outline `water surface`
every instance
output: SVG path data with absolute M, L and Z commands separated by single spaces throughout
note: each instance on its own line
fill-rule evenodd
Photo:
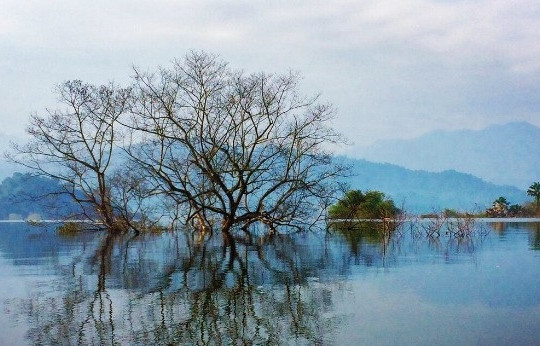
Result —
M 391 235 L 368 229 L 270 236 L 254 235 L 250 238 L 240 235 L 234 239 L 222 239 L 219 235 L 201 241 L 196 234 L 182 233 L 116 238 L 92 232 L 70 236 L 61 236 L 51 227 L 34 227 L 24 224 L 0 224 L 0 269 L 3 275 L 0 296 L 3 307 L 0 317 L 0 344 L 97 344 L 280 344 L 475 345 L 540 344 L 540 223 L 477 223 L 474 235 L 459 238 L 443 233 L 438 237 L 426 237 L 421 226 L 409 222 Z

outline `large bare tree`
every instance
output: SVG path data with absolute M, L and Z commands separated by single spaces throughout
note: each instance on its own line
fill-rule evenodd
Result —
M 235 224 L 247 227 L 254 222 L 262 222 L 272 230 L 281 225 L 304 227 L 320 217 L 328 197 L 332 196 L 337 185 L 335 179 L 343 174 L 343 168 L 333 164 L 331 156 L 326 150 L 329 144 L 340 141 L 340 137 L 328 126 L 333 112 L 329 105 L 318 103 L 317 97 L 303 97 L 298 92 L 299 75 L 292 73 L 284 75 L 246 74 L 231 69 L 217 57 L 206 53 L 192 52 L 183 59 L 175 62 L 171 68 L 163 68 L 155 73 L 145 73 L 136 69 L 131 108 L 132 117 L 129 126 L 133 131 L 134 141 L 127 149 L 131 157 L 144 170 L 154 189 L 173 201 L 184 220 L 193 223 L 203 230 L 217 227 L 227 233 Z
M 81 215 L 93 220 L 97 219 L 110 231 L 114 233 L 126 231 L 136 213 L 129 213 L 124 199 L 118 199 L 110 192 L 118 189 L 123 185 L 113 185 L 113 162 L 118 151 L 114 149 L 121 141 L 119 117 L 125 113 L 131 90 L 119 88 L 113 85 L 96 86 L 76 81 L 70 81 L 59 85 L 56 89 L 62 109 L 47 110 L 45 115 L 32 114 L 27 131 L 32 139 L 25 145 L 15 145 L 11 159 L 29 168 L 35 173 L 58 179 L 63 183 L 64 193 L 69 194 L 80 206 Z M 123 189 L 124 194 L 130 191 Z
M 67 82 L 59 86 L 57 91 L 64 108 L 32 116 L 28 132 L 32 139 L 25 146 L 17 146 L 12 159 L 41 174 L 61 180 L 68 194 L 80 205 L 82 214 L 92 219 L 98 218 L 108 230 L 118 233 L 147 223 L 149 214 L 156 221 L 158 214 L 148 212 L 149 206 L 164 206 L 173 211 L 172 220 L 190 223 L 203 231 L 217 228 L 227 233 L 237 224 L 247 229 L 254 221 L 267 225 L 271 231 L 282 225 L 304 228 L 324 215 L 324 208 L 338 186 L 335 179 L 343 174 L 343 168 L 334 164 L 327 145 L 341 141 L 340 137 L 328 125 L 332 115 L 332 107 L 318 102 L 317 97 L 306 97 L 298 94 L 299 75 L 292 73 L 284 75 L 246 74 L 231 69 L 217 57 L 204 53 L 192 52 L 168 69 L 163 68 L 154 73 L 143 73 L 136 69 L 133 84 L 128 88 L 120 88 L 114 85 L 94 86 L 77 81 Z

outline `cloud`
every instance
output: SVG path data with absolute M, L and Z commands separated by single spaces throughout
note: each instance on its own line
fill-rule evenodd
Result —
M 534 58 L 540 52 L 540 6 L 535 2 L 527 0 L 460 1 L 394 0 L 377 0 L 357 2 L 328 2 L 319 6 L 296 6 L 283 11 L 290 14 L 283 16 L 281 11 L 267 13 L 265 22 L 271 22 L 273 27 L 283 27 L 285 31 L 303 25 L 304 36 L 299 38 L 299 45 L 308 42 L 329 49 L 349 49 L 353 48 L 406 46 L 411 50 L 421 50 L 428 54 L 435 54 L 449 61 L 471 59 L 483 61 L 495 60 L 503 62 L 510 69 L 517 72 L 539 71 L 540 67 L 540 60 Z
M 142 45 L 191 44 L 244 47 L 248 44 L 263 44 L 315 49 L 346 50 L 373 47 L 405 46 L 409 49 L 437 55 L 450 61 L 470 59 L 484 61 L 499 61 L 516 73 L 528 73 L 540 70 L 540 60 L 536 58 L 540 52 L 540 7 L 534 0 L 452 1 L 416 0 L 325 1 L 263 2 L 235 1 L 159 1 L 94 1 L 90 2 L 56 1 L 7 1 L 3 2 L 0 20 L 0 41 L 22 46 L 67 49 L 82 49 L 111 47 L 130 48 Z
M 537 94 L 540 87 L 540 4 L 531 0 L 389 0 L 283 1 L 261 2 L 233 0 L 187 1 L 98 0 L 89 2 L 68 1 L 4 0 L 0 5 L 0 73 L 7 78 L 0 91 L 11 97 L 0 96 L 4 109 L 0 111 L 0 126 L 14 126 L 5 109 L 11 113 L 26 114 L 40 108 L 50 98 L 51 85 L 72 77 L 93 81 L 121 80 L 128 76 L 131 63 L 150 68 L 167 63 L 190 49 L 202 49 L 221 54 L 232 66 L 252 71 L 261 70 L 283 72 L 290 68 L 299 70 L 306 76 L 304 86 L 308 92 L 320 92 L 339 109 L 336 126 L 357 142 L 367 142 L 386 136 L 413 136 L 434 128 L 470 127 L 517 118 L 535 122 L 539 105 Z M 16 103 L 17 95 L 25 95 L 29 101 Z

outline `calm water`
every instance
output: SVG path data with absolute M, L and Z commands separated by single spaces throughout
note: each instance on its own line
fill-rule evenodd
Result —
M 443 234 L 438 238 L 427 238 L 417 224 L 407 224 L 389 238 L 381 236 L 375 231 L 338 231 L 331 233 L 242 238 L 227 242 L 217 236 L 205 242 L 183 233 L 120 239 L 92 232 L 68 237 L 58 235 L 53 228 L 34 227 L 23 224 L 0 224 L 0 269 L 2 273 L 0 327 L 0 344 L 64 344 L 102 345 L 119 344 L 276 344 L 453 345 L 540 345 L 540 223 L 479 224 L 474 236 L 461 240 Z

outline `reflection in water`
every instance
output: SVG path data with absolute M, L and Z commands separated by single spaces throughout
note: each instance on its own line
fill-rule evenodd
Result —
M 451 236 L 445 227 L 442 231 L 442 235 L 436 236 L 429 236 L 424 232 L 420 223 L 412 222 L 397 225 L 366 222 L 358 222 L 353 224 L 347 223 L 336 223 L 331 225 L 330 231 L 340 236 L 349 246 L 349 255 L 355 260 L 350 264 L 359 265 L 388 267 L 398 265 L 399 261 L 405 260 L 409 254 L 427 254 L 444 259 L 445 263 L 450 263 L 456 260 L 459 254 L 468 254 L 473 256 L 477 248 L 481 246 L 487 234 L 485 225 L 477 225 L 476 231 L 467 236 Z
M 494 231 L 501 236 L 503 236 L 506 232 L 508 229 L 508 223 L 504 222 L 495 222 L 491 223 L 491 226 Z
M 540 223 L 532 223 L 530 224 L 525 224 L 524 226 L 529 232 L 529 245 L 531 249 L 536 250 L 540 250 Z
M 102 345 L 123 344 L 328 344 L 338 339 L 346 340 L 339 330 L 358 330 L 346 320 L 366 316 L 365 323 L 372 317 L 348 307 L 347 299 L 363 303 L 364 308 L 377 311 L 385 305 L 379 300 L 389 296 L 366 291 L 347 298 L 360 287 L 377 287 L 372 283 L 362 283 L 367 276 L 357 277 L 359 272 L 408 266 L 409 277 L 390 275 L 385 278 L 398 291 L 403 284 L 433 300 L 439 290 L 432 291 L 429 287 L 451 288 L 452 295 L 457 301 L 471 299 L 470 291 L 456 284 L 460 280 L 450 279 L 446 282 L 433 271 L 429 272 L 437 284 L 423 288 L 427 281 L 426 271 L 436 265 L 477 263 L 476 254 L 484 247 L 485 235 L 458 238 L 449 236 L 427 237 L 407 223 L 397 229 L 381 228 L 381 224 L 365 224 L 360 227 L 333 227 L 327 234 L 256 235 L 215 236 L 202 240 L 188 232 L 169 233 L 131 237 L 114 236 L 98 233 L 85 233 L 63 239 L 50 230 L 33 231 L 24 238 L 21 232 L 8 233 L 10 251 L 0 242 L 0 251 L 7 253 L 16 265 L 32 258 L 31 264 L 45 269 L 44 273 L 55 275 L 42 287 L 36 287 L 27 298 L 7 301 L 5 305 L 15 320 L 24 321 L 28 328 L 27 339 L 34 344 L 98 344 Z M 527 226 L 530 247 L 538 249 L 540 228 L 538 224 Z M 496 262 L 498 266 L 490 266 L 482 272 L 500 276 L 506 262 Z M 504 296 L 505 287 L 502 292 L 495 290 L 485 300 Z M 379 297 L 370 304 L 369 297 Z M 516 274 L 516 270 L 509 270 L 508 275 Z M 383 323 L 384 329 L 393 327 Z
M 241 238 L 213 239 L 197 244 L 184 234 L 124 239 L 110 235 L 97 237 L 90 255 L 81 263 L 70 263 L 72 270 L 64 273 L 57 285 L 57 293 L 33 296 L 19 303 L 19 312 L 27 317 L 30 328 L 28 336 L 35 344 L 111 344 L 126 342 L 136 344 L 239 344 L 280 343 L 285 340 L 296 340 L 302 343 L 322 343 L 330 336 L 335 319 L 331 313 L 333 286 L 310 282 L 325 265 L 325 251 L 313 252 L 312 248 L 288 236 L 276 236 L 251 242 Z
M 509 229 L 526 231 L 528 234 L 529 243 L 529 247 L 534 250 L 540 250 L 540 223 L 536 222 L 525 222 L 521 223 L 505 222 L 496 222 L 491 224 L 492 228 L 496 231 L 499 236 L 504 237 Z

